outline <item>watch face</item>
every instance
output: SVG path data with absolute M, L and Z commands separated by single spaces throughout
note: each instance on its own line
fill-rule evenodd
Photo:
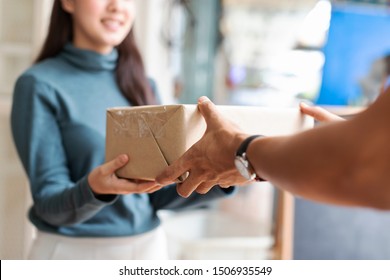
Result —
M 248 170 L 247 165 L 248 167 L 248 162 L 244 159 L 241 157 L 237 156 L 234 162 L 237 169 L 242 176 L 248 180 L 251 180 L 252 178 L 252 177 Z

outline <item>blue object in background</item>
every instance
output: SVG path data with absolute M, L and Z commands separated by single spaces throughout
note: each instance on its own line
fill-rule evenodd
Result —
M 387 211 L 382 211 L 353 207 L 341 207 L 322 204 L 298 198 L 295 202 L 294 245 L 294 259 L 305 260 L 390 260 L 390 213 Z
M 332 9 L 331 20 L 328 36 L 328 40 L 324 48 L 325 62 L 323 70 L 323 76 L 321 89 L 316 104 L 327 105 L 345 105 L 356 104 L 362 95 L 362 91 L 359 85 L 359 80 L 368 74 L 373 61 L 384 56 L 390 52 L 390 14 L 388 10 L 383 7 L 378 7 L 366 5 L 333 5 Z

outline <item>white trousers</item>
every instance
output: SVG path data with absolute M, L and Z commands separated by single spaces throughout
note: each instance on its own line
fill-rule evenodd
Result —
M 114 237 L 94 238 L 70 237 L 38 231 L 29 254 L 28 259 L 43 260 L 161 260 L 168 259 L 168 249 L 166 235 L 161 226 L 151 231 L 143 234 L 130 237 Z

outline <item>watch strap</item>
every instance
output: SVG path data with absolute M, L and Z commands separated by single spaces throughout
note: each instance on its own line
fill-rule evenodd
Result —
M 246 152 L 248 147 L 251 142 L 257 138 L 261 137 L 265 137 L 262 135 L 252 135 L 247 138 L 242 142 L 237 150 L 236 155 L 236 156 L 245 157 L 249 164 L 250 166 L 250 164 L 246 156 Z M 265 180 L 261 178 L 256 174 L 255 181 L 265 181 Z
M 255 139 L 259 137 L 264 137 L 261 135 L 252 135 L 244 140 L 240 145 L 238 149 L 237 148 L 236 156 L 242 156 L 246 151 L 250 143 Z

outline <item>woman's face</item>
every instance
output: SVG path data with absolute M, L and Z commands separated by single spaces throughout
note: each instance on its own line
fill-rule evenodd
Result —
M 61 0 L 63 9 L 71 14 L 73 19 L 73 29 L 74 33 L 73 44 L 77 47 L 92 50 L 104 54 L 111 52 L 114 47 L 120 44 L 130 31 L 133 25 L 135 14 L 135 0 Z

